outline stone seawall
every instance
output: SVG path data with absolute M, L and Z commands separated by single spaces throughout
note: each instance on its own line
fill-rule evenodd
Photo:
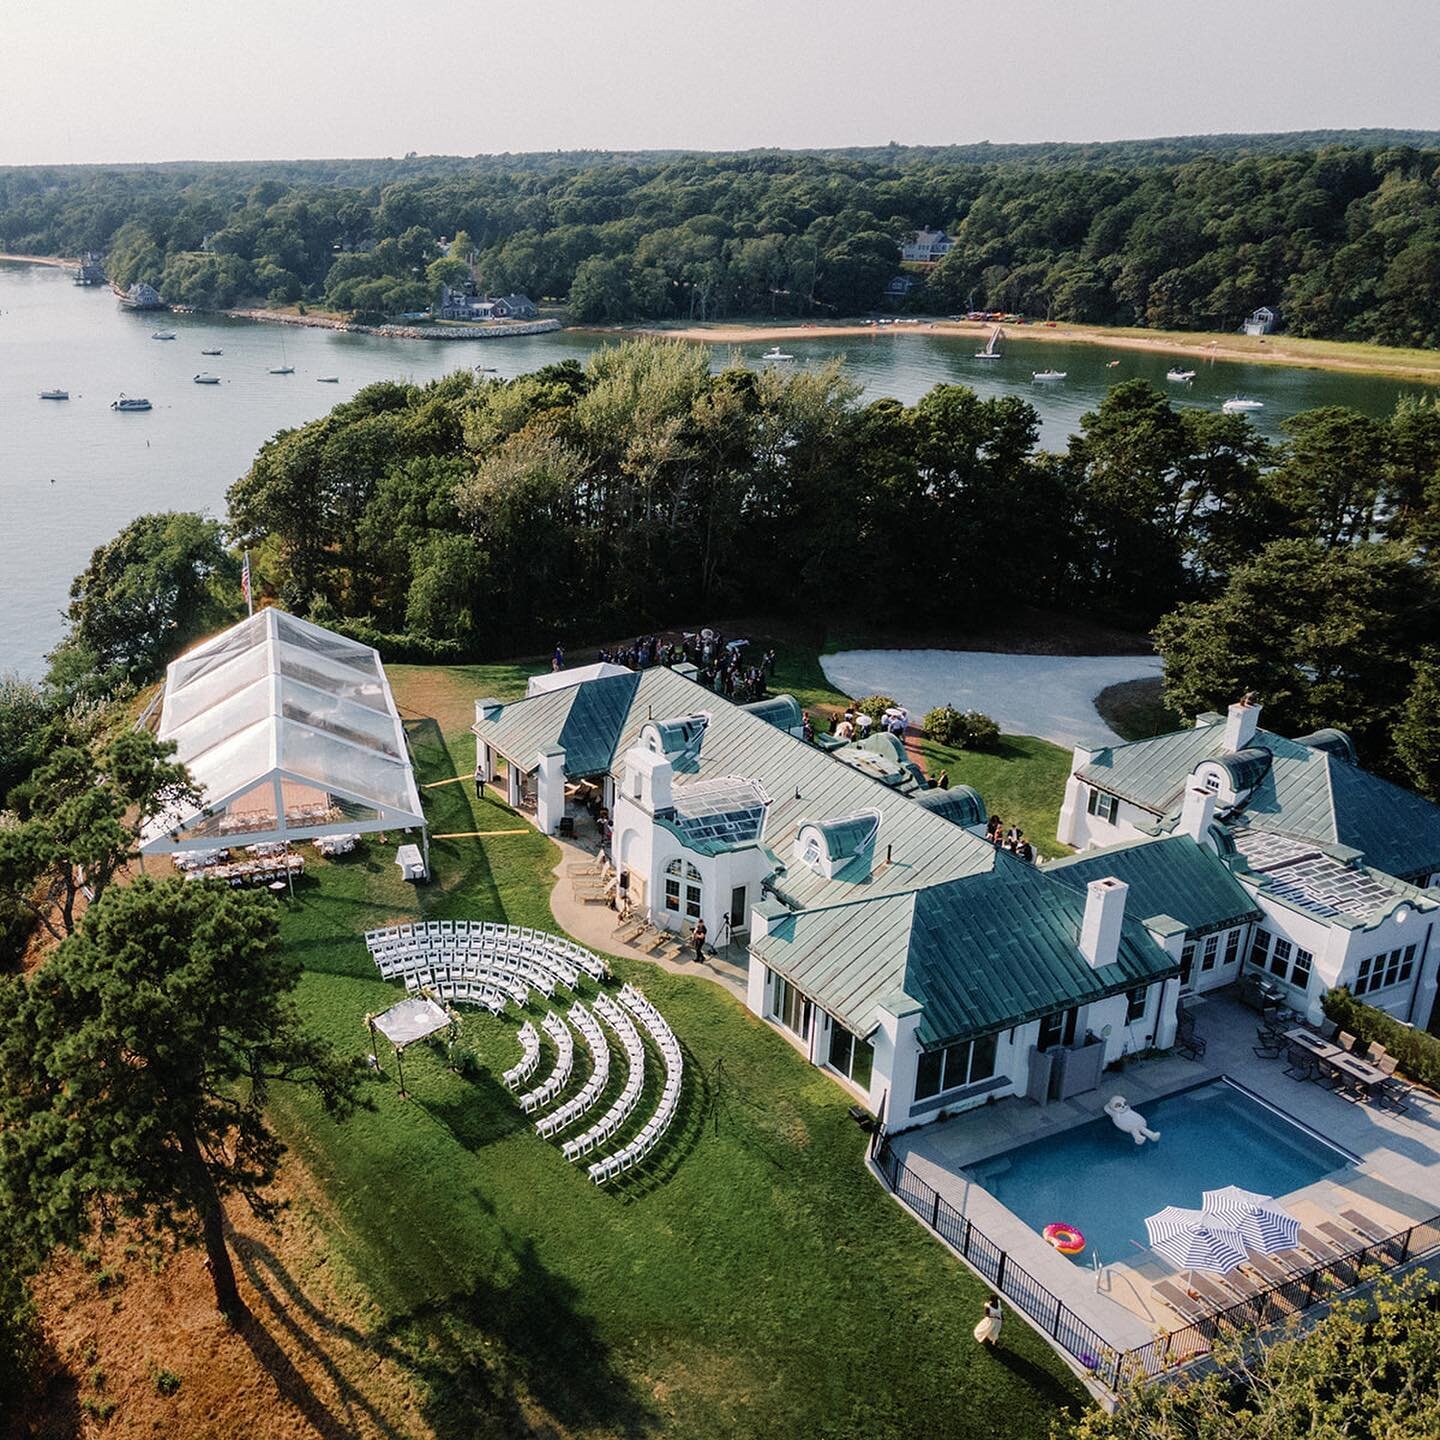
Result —
M 549 333 L 564 328 L 560 320 L 553 318 L 524 322 L 505 322 L 483 326 L 411 326 L 391 324 L 368 325 L 340 320 L 329 316 L 285 314 L 261 310 L 228 310 L 221 312 L 229 318 L 374 335 L 381 337 L 439 341 L 474 341 Z

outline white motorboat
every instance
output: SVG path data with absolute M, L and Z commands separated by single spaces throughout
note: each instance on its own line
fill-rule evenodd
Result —
M 762 354 L 760 358 L 764 362 L 785 362 L 794 360 L 794 355 L 780 351 L 778 344 Z
M 1264 402 L 1249 398 L 1236 396 L 1225 401 L 1222 406 L 1222 410 L 1227 413 L 1236 413 L 1260 410 L 1264 408 Z
M 294 368 L 287 365 L 281 365 L 283 366 L 270 368 L 268 373 L 275 375 L 289 375 L 295 373 Z
M 1167 371 L 1166 377 L 1167 381 L 1175 383 L 1186 383 L 1192 381 L 1196 375 L 1197 371 L 1177 368 L 1173 368 Z
M 1047 382 L 1062 381 L 1067 377 L 1067 372 L 1051 369 L 1032 372 L 1032 380 L 1038 382 Z
M 223 354 L 223 350 L 218 348 L 202 349 L 201 354 L 208 357 L 219 356 Z
M 221 382 L 219 377 L 205 372 L 201 372 L 196 374 L 193 378 L 193 383 L 203 385 L 217 385 Z
M 67 400 L 70 398 L 68 390 L 57 388 L 52 388 L 39 391 L 39 397 L 43 400 Z
M 151 339 L 165 341 L 173 341 L 177 339 L 176 331 L 157 331 L 152 333 Z
M 1002 357 L 997 347 L 1001 336 L 1001 327 L 997 325 L 990 335 L 986 345 L 981 351 L 975 353 L 975 358 L 982 360 L 995 360 Z
M 148 411 L 152 409 L 151 402 L 145 398 L 133 398 L 122 394 L 117 400 L 111 403 L 111 409 L 120 412 L 133 412 Z
M 322 376 L 317 378 L 317 383 L 335 384 L 339 383 L 339 376 Z

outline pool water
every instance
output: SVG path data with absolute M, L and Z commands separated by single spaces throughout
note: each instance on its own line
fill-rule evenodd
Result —
M 1144 1219 L 1169 1204 L 1199 1208 L 1203 1191 L 1232 1184 L 1274 1197 L 1302 1188 L 1351 1162 L 1348 1156 L 1221 1079 L 1138 1106 L 1150 1129 L 1161 1132 L 1161 1141 L 1137 1146 L 1105 1116 L 1057 1136 L 1042 1139 L 965 1167 L 965 1174 L 1038 1232 L 1055 1220 L 1078 1227 L 1086 1236 L 1086 1249 L 1076 1259 L 1087 1266 L 1097 1254 L 1102 1263 L 1122 1262 L 1148 1246 Z

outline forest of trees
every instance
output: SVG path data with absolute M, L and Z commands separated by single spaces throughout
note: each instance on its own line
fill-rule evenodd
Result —
M 1076 612 L 1155 634 L 1180 713 L 1221 707 L 1247 688 L 1265 696 L 1268 723 L 1295 734 L 1331 723 L 1352 731 L 1368 763 L 1440 797 L 1440 402 L 1408 400 L 1382 421 L 1336 406 L 1296 416 L 1282 444 L 1267 443 L 1243 416 L 1180 408 L 1144 380 L 1115 385 L 1061 454 L 1037 451 L 1038 414 L 1020 397 L 981 398 L 963 386 L 938 386 L 912 407 L 888 398 L 865 403 L 839 368 L 711 371 L 702 346 L 635 340 L 505 382 L 461 372 L 423 386 L 376 383 L 321 418 L 273 437 L 230 491 L 226 527 L 189 515 L 142 516 L 97 552 L 72 586 L 68 637 L 52 656 L 51 691 L 93 697 L 155 677 L 169 656 L 239 611 L 235 550 L 249 548 L 257 588 L 291 610 L 349 630 L 395 659 L 488 659 L 606 640 L 708 614 L 765 614 L 833 629 L 858 607 L 875 629 L 980 631 L 1018 607 Z
M 947 228 L 957 246 L 918 282 L 906 305 L 925 314 L 987 309 L 1065 320 L 1184 329 L 1230 329 L 1261 303 L 1277 307 L 1292 334 L 1425 346 L 1440 343 L 1440 136 L 1405 131 L 1221 137 L 1079 146 L 994 146 L 720 155 L 638 153 L 137 167 L 0 169 L 0 248 L 31 254 L 107 250 L 111 277 L 123 286 L 144 278 L 172 302 L 209 306 L 308 302 L 371 319 L 422 307 L 434 297 L 449 245 L 486 290 L 564 302 L 575 320 L 856 315 L 880 306 L 906 234 L 925 224 Z

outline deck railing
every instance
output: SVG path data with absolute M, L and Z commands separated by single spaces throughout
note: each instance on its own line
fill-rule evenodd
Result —
M 965 1261 L 1103 1385 L 1115 1392 L 1135 1381 L 1171 1374 L 1210 1354 L 1218 1338 L 1259 1332 L 1335 1298 L 1382 1270 L 1392 1270 L 1440 1252 L 1440 1214 L 1307 1269 L 1130 1350 L 1117 1350 L 908 1166 L 894 1150 L 887 1137 L 880 1136 L 873 1151 L 873 1160 L 890 1190 L 957 1251 Z

